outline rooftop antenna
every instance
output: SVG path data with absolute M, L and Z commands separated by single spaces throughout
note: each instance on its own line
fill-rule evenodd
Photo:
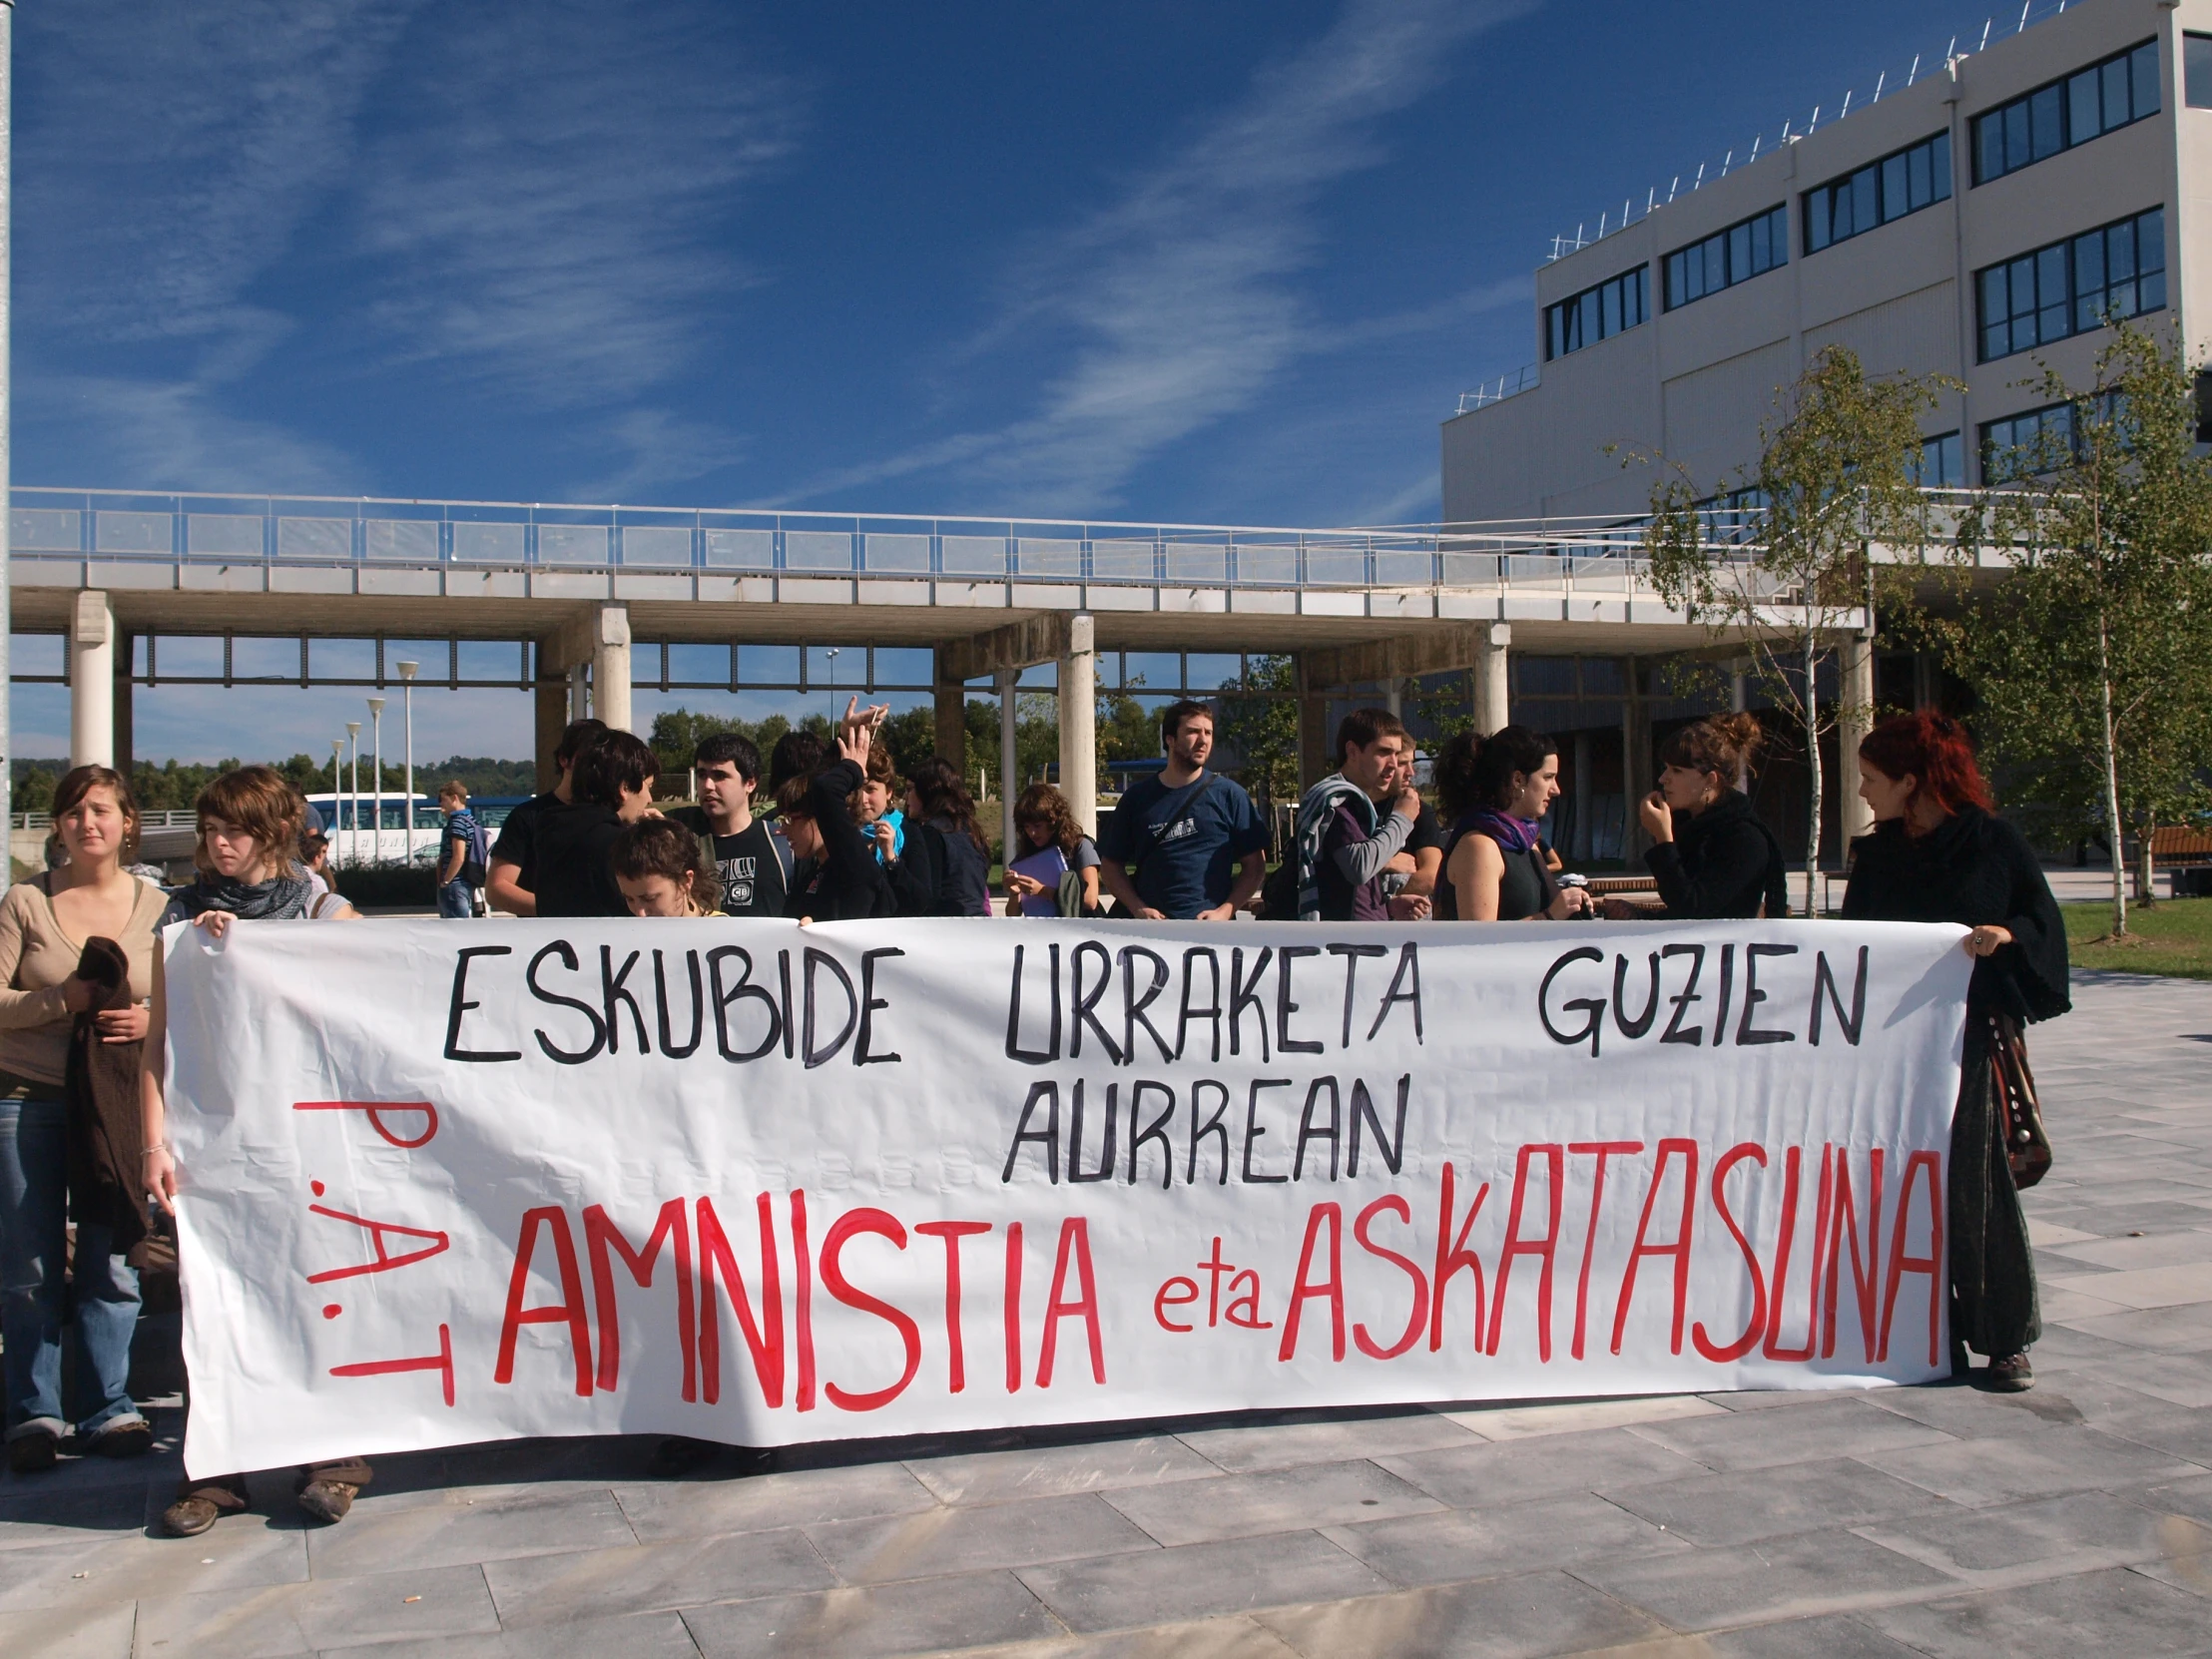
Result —
M 1993 19 L 1985 19 L 1985 26 L 1978 51 L 1985 51 L 1993 22 Z
M 1602 240 L 1607 234 L 1607 227 L 1609 210 L 1601 211 L 1601 219 L 1598 240 Z
M 1586 222 L 1578 222 L 1576 238 L 1577 251 L 1586 246 L 1584 235 Z
M 2024 32 L 2032 0 L 2024 0 L 2021 16 L 2015 33 Z
M 1871 103 L 1878 104 L 1886 82 L 1886 70 L 1879 75 L 1877 88 Z
M 1908 84 L 1909 90 L 1917 81 L 1917 73 L 1921 55 L 1916 54 L 1909 76 Z
M 1848 90 L 1839 115 L 1839 120 L 1848 119 L 1853 93 Z
M 1647 217 L 1652 212 L 1656 202 L 1656 187 L 1652 186 L 1647 196 L 1647 207 L 1646 211 Z
M 1790 130 L 1790 123 L 1786 122 L 1782 132 L 1781 142 L 1785 144 L 1792 142 Z
M 1707 164 L 1701 162 L 1696 178 L 1693 184 L 1693 192 L 1701 188 L 1703 178 Z
M 1756 135 L 1752 146 L 1748 165 L 1757 161 L 1761 139 L 1761 135 Z
M 1808 135 L 1817 131 L 1821 107 L 1816 106 L 1808 126 Z
M 1733 156 L 1732 148 L 1724 157 L 1723 169 L 1721 177 L 1726 178 L 1730 170 Z
M 1624 199 L 1624 207 L 1622 221 L 1622 228 L 1625 229 L 1629 221 L 1630 213 L 1631 199 Z
M 1675 199 L 1679 185 L 1679 176 L 1677 175 L 1670 185 L 1669 203 L 1671 204 Z

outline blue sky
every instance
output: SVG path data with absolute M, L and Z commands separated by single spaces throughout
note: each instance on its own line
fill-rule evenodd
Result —
M 14 475 L 19 483 L 1325 524 L 1423 521 L 1438 512 L 1437 426 L 1461 389 L 1532 358 L 1531 272 L 1554 235 L 1826 105 L 1981 29 L 1982 11 L 1881 0 L 1817 11 L 1732 0 L 1636 5 L 1603 0 L 1302 0 L 762 7 L 709 0 L 432 6 L 424 0 L 78 0 L 17 15 Z M 165 690 L 138 698 L 138 753 L 193 758 L 317 747 L 355 695 Z M 431 693 L 418 701 L 418 752 L 526 752 L 529 714 L 519 695 Z M 18 753 L 67 749 L 60 697 L 18 690 Z

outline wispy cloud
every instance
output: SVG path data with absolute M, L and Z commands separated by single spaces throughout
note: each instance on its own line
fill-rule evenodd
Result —
M 57 484 L 209 491 L 346 493 L 354 488 L 354 464 L 338 447 L 307 438 L 280 423 L 230 413 L 208 385 L 192 380 L 37 374 L 17 382 L 24 412 L 48 448 L 65 453 L 98 456 L 104 476 L 39 479 Z
M 471 7 L 445 10 L 413 70 L 396 128 L 368 152 L 359 210 L 359 244 L 384 275 L 368 319 L 384 350 L 403 361 L 438 361 L 452 371 L 552 406 L 620 406 L 696 361 L 756 274 L 720 248 L 745 187 L 789 153 L 799 125 L 800 88 L 754 60 L 739 32 L 737 8 L 682 6 L 623 8 L 559 0 L 523 11 Z
M 1476 33 L 1528 9 L 1534 0 L 1351 0 L 1335 25 L 1303 50 L 1260 70 L 1237 106 L 1200 129 L 1108 206 L 1050 240 L 1027 257 L 997 319 L 972 345 L 977 355 L 1059 340 L 1064 365 L 1041 383 L 1036 411 L 1000 426 L 953 434 L 873 463 L 835 470 L 800 487 L 801 500 L 891 478 L 937 473 L 990 488 L 993 498 L 1039 510 L 1089 511 L 1118 502 L 1132 474 L 1171 444 L 1254 403 L 1288 366 L 1353 331 L 1324 322 L 1298 283 L 1320 253 L 1323 193 L 1385 158 L 1378 126 L 1441 84 L 1455 48 Z

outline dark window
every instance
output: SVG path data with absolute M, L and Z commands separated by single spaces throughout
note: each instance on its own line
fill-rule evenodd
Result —
M 1545 307 L 1545 355 L 1547 360 L 1572 352 L 1648 320 L 1648 269 L 1640 266 L 1617 276 Z
M 2194 382 L 2196 418 L 2195 441 L 2200 444 L 2212 443 L 2212 368 L 2197 371 Z
M 1946 131 L 1809 191 L 1804 196 L 1804 248 L 1810 254 L 1941 201 L 1951 196 L 1950 138 Z
M 2072 455 L 2075 439 L 2075 412 L 2073 404 L 2061 402 L 1982 424 L 1979 433 L 1983 483 L 1993 485 L 2057 468 Z
M 1952 431 L 1924 438 L 1913 463 L 1914 483 L 1927 488 L 1960 488 L 1965 484 L 1961 433 Z
M 2192 34 L 2183 35 L 2183 59 L 2185 103 L 2190 108 L 2212 108 L 2212 35 Z
M 1988 361 L 2102 326 L 2110 320 L 2162 309 L 2166 303 L 2166 268 L 2162 208 L 2152 210 L 1982 270 L 1975 276 L 1979 329 L 1978 360 Z
M 1670 310 L 1788 263 L 1786 208 L 1779 206 L 1665 256 L 1665 305 Z
M 2160 111 L 2156 41 L 2148 41 L 1972 118 L 1974 184 L 1984 184 Z M 2189 36 L 2184 41 L 2201 41 L 2203 48 L 2187 47 L 2184 60 L 2193 104 L 2200 95 L 2212 105 L 2212 37 Z M 2204 66 L 2201 84 L 2193 68 L 2201 56 Z

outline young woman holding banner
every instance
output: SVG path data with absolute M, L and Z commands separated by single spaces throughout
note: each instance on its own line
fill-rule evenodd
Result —
M 8 889 L 0 908 L 0 1340 L 5 1346 L 7 1463 L 17 1475 L 52 1468 L 67 1424 L 61 1384 L 64 1335 L 73 1285 L 79 1359 L 76 1384 L 93 1408 L 75 1424 L 81 1448 L 98 1455 L 135 1456 L 151 1448 L 151 1430 L 127 1391 L 131 1345 L 141 1306 L 138 1275 L 126 1255 L 148 1232 L 137 1182 L 140 1151 L 125 1092 L 121 1131 L 99 1108 L 98 1078 L 119 1063 L 126 1088 L 146 1031 L 162 891 L 121 867 L 137 847 L 139 817 L 124 779 L 105 767 L 80 767 L 67 774 L 57 787 L 52 814 L 67 861 Z M 104 957 L 128 991 L 81 976 Z M 67 1246 L 66 1220 L 76 1223 L 74 1263 Z
M 1538 843 L 1538 823 L 1559 793 L 1557 753 L 1549 740 L 1515 724 L 1484 739 L 1465 731 L 1451 740 L 1435 772 L 1446 820 L 1452 825 L 1443 859 L 1443 876 L 1433 896 L 1433 915 L 1438 920 L 1560 919 L 1586 911 L 1589 895 L 1579 887 L 1559 887 Z
M 319 890 L 297 859 L 304 805 L 279 775 L 265 767 L 248 767 L 219 776 L 195 802 L 200 833 L 194 856 L 199 877 L 172 898 L 162 922 L 189 921 L 212 941 L 222 940 L 233 923 L 267 919 L 353 920 L 359 913 L 336 894 Z M 163 1209 L 174 1209 L 180 1173 L 166 1140 L 166 1018 L 161 954 L 154 955 L 152 1007 L 140 1079 L 145 1188 Z M 250 1501 L 243 1472 L 185 1481 L 162 1517 L 163 1528 L 177 1537 L 206 1532 L 222 1514 L 242 1512 Z M 341 1520 L 373 1472 L 362 1458 L 343 1458 L 299 1469 L 294 1490 L 300 1508 L 317 1521 Z
M 1976 959 L 1968 992 L 1960 1090 L 1953 1117 L 1947 1197 L 1953 1371 L 1963 1376 L 1966 1348 L 1991 1357 L 1980 1382 L 1991 1390 L 2020 1391 L 2033 1385 L 2027 1351 L 2040 1335 L 2036 1288 L 2018 1186 L 2038 1180 L 2049 1159 L 2020 1034 L 2022 1025 L 2064 1013 L 2071 1007 L 2064 927 L 2037 858 L 2019 831 L 1995 816 L 1967 739 L 1955 723 L 1934 710 L 1925 710 L 1877 725 L 1859 748 L 1860 793 L 1874 811 L 1876 830 L 1860 842 L 1843 908 L 1846 919 L 1951 922 L 1970 927 L 1963 948 Z

